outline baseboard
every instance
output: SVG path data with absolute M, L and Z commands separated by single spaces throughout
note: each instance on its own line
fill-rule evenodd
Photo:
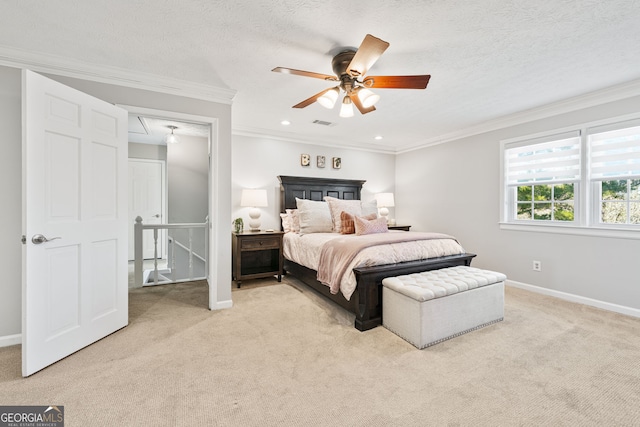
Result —
M 22 339 L 21 334 L 16 334 L 12 335 L 2 336 L 0 338 L 0 347 L 7 347 L 9 346 L 18 345 L 22 343 Z
M 563 292 L 549 289 L 537 286 L 510 280 L 504 282 L 509 286 L 522 289 L 536 293 L 554 297 L 564 300 L 585 305 L 634 317 L 640 318 L 640 309 L 624 306 L 593 299 Z
M 211 311 L 212 310 L 216 310 L 232 308 L 233 306 L 233 301 L 231 300 L 228 300 L 224 301 L 220 301 L 209 307 Z

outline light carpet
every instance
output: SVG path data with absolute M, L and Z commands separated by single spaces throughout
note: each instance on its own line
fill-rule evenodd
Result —
M 504 321 L 420 351 L 382 327 L 362 333 L 353 328 L 353 316 L 287 276 L 280 284 L 273 280 L 244 282 L 242 289 L 233 291 L 234 308 L 212 312 L 207 309 L 207 287 L 201 282 L 130 290 L 130 326 L 25 379 L 21 377 L 20 345 L 0 349 L 0 405 L 65 405 L 66 426 L 510 426 L 640 426 L 640 320 L 507 287 Z

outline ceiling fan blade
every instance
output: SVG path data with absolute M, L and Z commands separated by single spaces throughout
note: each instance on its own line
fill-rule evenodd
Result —
M 287 74 L 297 75 L 307 77 L 317 78 L 323 80 L 336 81 L 338 80 L 336 76 L 329 75 L 312 72 L 282 67 L 276 67 L 271 71 Z
M 356 92 L 350 92 L 349 96 L 352 102 L 357 108 L 360 112 L 361 114 L 365 114 L 373 111 L 377 109 L 373 106 L 367 108 L 363 106 Z
M 389 46 L 389 43 L 373 36 L 369 34 L 367 34 L 348 66 L 346 71 L 353 76 L 364 76 L 370 68 L 378 59 Z
M 303 101 L 293 106 L 292 108 L 304 108 L 308 106 L 317 101 L 318 98 L 334 88 L 329 88 L 327 89 L 322 91 Z
M 381 89 L 385 88 L 402 89 L 425 89 L 430 79 L 431 75 L 416 75 L 412 76 L 368 76 L 363 80 L 363 85 L 368 88 L 372 88 Z

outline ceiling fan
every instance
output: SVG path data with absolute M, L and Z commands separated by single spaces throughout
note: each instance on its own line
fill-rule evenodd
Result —
M 389 46 L 389 43 L 371 35 L 367 34 L 357 50 L 350 49 L 342 51 L 332 58 L 332 67 L 335 75 L 330 75 L 281 67 L 276 67 L 271 71 L 321 79 L 328 81 L 339 82 L 337 86 L 324 90 L 293 106 L 293 108 L 304 108 L 316 101 L 326 108 L 333 108 L 342 90 L 345 94 L 340 113 L 341 117 L 353 117 L 353 104 L 363 115 L 375 110 L 374 104 L 381 98 L 369 89 L 425 89 L 431 76 L 427 75 L 397 76 L 366 76 L 368 71 Z

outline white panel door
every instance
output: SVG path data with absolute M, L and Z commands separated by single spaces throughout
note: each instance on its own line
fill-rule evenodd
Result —
M 128 260 L 134 260 L 134 226 L 136 217 L 140 216 L 145 224 L 162 224 L 164 217 L 165 195 L 165 162 L 158 160 L 129 159 L 128 163 L 129 189 L 129 235 Z M 154 259 L 154 249 L 153 230 L 143 230 L 143 259 Z M 161 229 L 158 235 L 158 254 L 161 258 L 165 253 L 166 232 Z
M 23 375 L 28 376 L 121 328 L 128 324 L 127 229 L 127 111 L 29 71 L 23 70 L 23 228 L 26 238 L 23 255 L 23 308 L 22 343 Z

